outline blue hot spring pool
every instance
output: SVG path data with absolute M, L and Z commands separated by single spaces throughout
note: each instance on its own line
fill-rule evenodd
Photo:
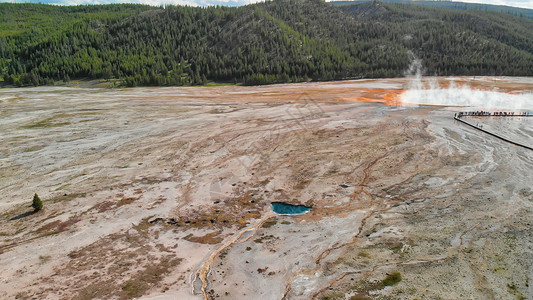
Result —
M 306 206 L 302 205 L 294 205 L 281 202 L 273 202 L 272 205 L 273 211 L 278 214 L 287 215 L 296 215 L 305 213 L 311 210 L 311 207 Z

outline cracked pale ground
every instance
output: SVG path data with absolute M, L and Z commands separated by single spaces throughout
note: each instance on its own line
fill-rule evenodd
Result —
M 248 87 L 100 89 L 40 88 L 0 90 L 0 299 L 124 299 L 141 297 L 148 299 L 460 299 L 533 299 L 533 189 L 533 152 L 491 138 L 453 121 L 455 109 L 443 107 L 403 107 L 392 105 L 407 84 L 405 79 L 393 79 Z M 533 90 L 532 80 L 494 79 L 486 78 L 470 83 L 477 88 L 499 88 L 508 92 Z M 272 200 L 313 205 L 312 211 L 302 216 L 278 216 L 270 212 Z M 489 125 L 503 132 L 519 127 L 525 140 L 533 131 L 533 118 Z M 44 210 L 36 214 L 28 214 L 34 192 L 44 200 Z M 402 280 L 388 287 L 381 280 L 398 271 Z

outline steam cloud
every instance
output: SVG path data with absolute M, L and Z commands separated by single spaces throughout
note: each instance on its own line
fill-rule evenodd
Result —
M 436 79 L 431 77 L 427 78 L 422 77 L 423 70 L 422 61 L 410 53 L 412 62 L 409 68 L 406 72 L 406 76 L 410 77 L 409 85 L 409 89 L 401 95 L 401 103 L 410 104 L 436 105 L 449 106 L 460 106 L 471 107 L 475 109 L 494 110 L 533 110 L 533 93 L 511 94 L 495 91 L 476 90 L 465 84 L 459 85 L 452 81 L 447 89 L 440 87 Z

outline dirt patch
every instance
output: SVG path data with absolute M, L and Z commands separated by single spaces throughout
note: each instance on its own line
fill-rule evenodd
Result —
M 162 245 L 151 246 L 151 235 L 157 235 L 157 229 L 141 226 L 137 232 L 122 234 L 113 234 L 102 239 L 95 243 L 72 252 L 67 256 L 71 259 L 66 265 L 56 270 L 56 275 L 52 279 L 56 287 L 32 294 L 32 296 L 49 297 L 54 294 L 79 299 L 87 299 L 117 297 L 121 299 L 131 299 L 139 297 L 154 289 L 164 290 L 165 286 L 163 283 L 166 275 L 174 269 L 183 259 L 177 257 L 173 250 Z M 65 289 L 70 292 L 66 295 L 61 293 Z

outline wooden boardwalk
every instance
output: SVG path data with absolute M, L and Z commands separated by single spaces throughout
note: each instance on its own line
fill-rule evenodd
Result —
M 497 138 L 514 145 L 528 149 L 533 151 L 533 147 L 520 143 L 510 140 L 502 136 L 489 131 L 460 118 L 467 116 L 478 117 L 533 117 L 533 114 L 513 114 L 506 112 L 503 114 L 498 114 L 483 112 L 468 112 L 464 113 L 462 112 L 454 115 L 454 119 L 465 124 L 483 132 Z

